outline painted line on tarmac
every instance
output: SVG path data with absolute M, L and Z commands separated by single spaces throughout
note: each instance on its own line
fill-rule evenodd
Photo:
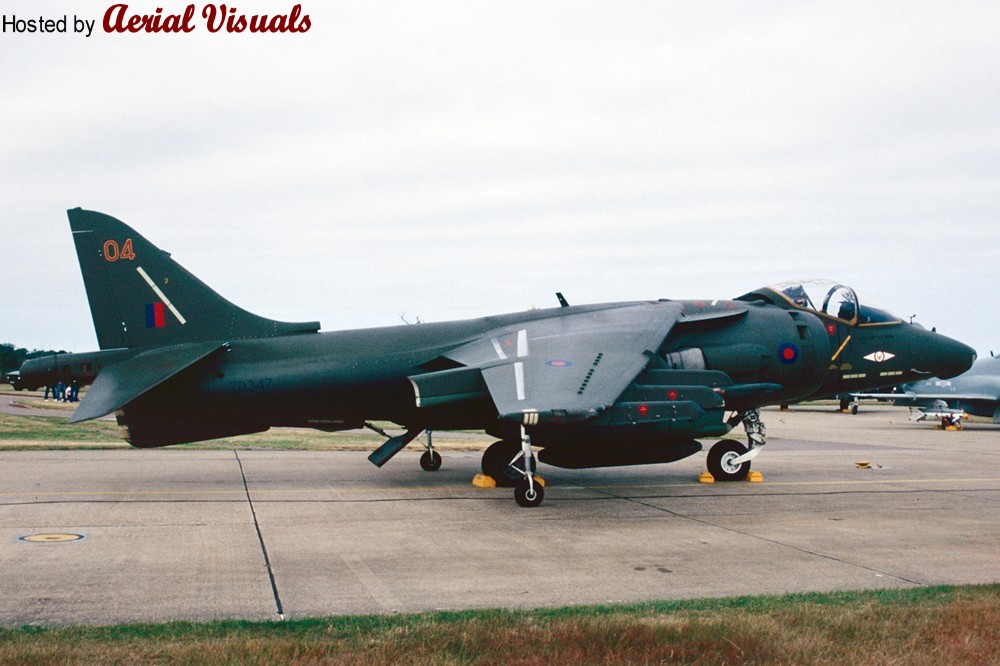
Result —
M 279 620 L 284 620 L 285 618 L 283 607 L 278 590 L 274 573 L 265 543 L 251 495 L 244 468 L 238 452 L 234 450 L 233 452 L 238 465 L 246 497 L 253 520 L 254 527 L 257 535 L 272 591 L 277 613 Z
M 7 492 L 0 493 L 0 498 L 11 497 L 40 497 L 49 498 L 102 496 L 125 497 L 137 496 L 142 497 L 171 496 L 226 495 L 245 498 L 246 490 L 233 490 L 137 491 L 107 491 L 97 490 L 93 491 Z M 401 492 L 427 492 L 480 491 L 470 486 L 450 487 L 400 487 L 348 488 L 277 489 L 250 490 L 252 495 L 334 493 L 339 494 L 354 493 Z
M 969 483 L 1000 482 L 1000 478 L 947 478 L 945 479 L 879 479 L 832 481 L 810 481 L 776 482 L 765 481 L 761 484 L 753 484 L 762 489 L 775 486 L 830 486 L 853 485 L 891 485 L 925 483 Z M 696 483 L 672 484 L 663 483 L 655 484 L 624 484 L 587 485 L 580 488 L 599 490 L 612 489 L 636 489 L 655 488 L 704 487 L 704 484 Z M 726 483 L 723 487 L 741 487 L 746 484 L 736 483 Z
M 244 498 L 247 491 L 243 488 L 228 490 L 147 490 L 125 491 L 96 490 L 88 491 L 48 491 L 0 492 L 0 498 L 32 497 L 39 498 L 60 498 L 101 496 L 124 497 L 187 497 L 203 495 L 221 495 Z M 433 486 L 419 487 L 415 486 L 324 488 L 258 489 L 249 491 L 255 496 L 269 495 L 379 493 L 431 493 L 473 491 L 479 493 L 483 489 L 475 489 L 470 486 Z M 949 483 L 1000 483 L 1000 477 L 984 478 L 910 479 L 875 479 L 848 481 L 794 482 L 767 482 L 753 485 L 761 491 L 771 487 L 809 486 L 813 487 L 879 485 L 932 484 Z M 561 490 L 591 490 L 595 491 L 616 490 L 640 490 L 658 488 L 705 488 L 705 484 L 695 483 L 671 484 L 618 484 L 584 485 L 569 482 L 553 486 Z M 722 486 L 729 489 L 747 487 L 747 484 L 733 483 Z

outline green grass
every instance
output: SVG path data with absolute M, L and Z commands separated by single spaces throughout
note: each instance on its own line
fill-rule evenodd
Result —
M 117 423 L 107 420 L 96 420 L 71 425 L 67 423 L 68 415 L 29 415 L 0 414 L 0 450 L 54 450 L 100 448 L 128 448 L 129 444 L 119 437 Z M 266 432 L 195 443 L 171 446 L 171 449 L 219 450 L 223 449 L 344 450 L 371 451 L 384 442 L 384 438 L 374 433 L 342 432 L 331 433 L 308 429 L 290 428 L 274 428 Z M 467 433 L 465 437 L 460 433 L 446 438 L 436 438 L 435 445 L 443 450 L 482 450 L 491 441 L 479 435 Z M 397 432 L 401 431 L 394 424 L 378 423 L 380 427 Z
M 89 421 L 71 425 L 66 422 L 68 417 L 54 416 L 0 414 L 0 449 L 12 450 L 23 449 L 71 449 L 87 448 L 87 444 L 102 448 L 112 446 L 129 447 L 128 443 L 120 439 L 116 422 L 105 420 Z M 303 429 L 273 429 L 268 432 L 176 446 L 170 448 L 179 449 L 202 449 L 265 448 L 307 450 L 368 450 L 377 446 L 384 440 L 375 434 L 329 433 Z
M 987 585 L 658 602 L 623 606 L 593 606 L 519 611 L 497 610 L 399 615 L 349 616 L 279 622 L 176 623 L 114 626 L 0 629 L 0 664 L 130 664 L 135 663 L 206 664 L 859 664 L 1000 664 L 1000 585 Z
M 0 414 L 0 446 L 5 441 L 49 442 L 56 443 L 61 441 L 75 444 L 82 443 L 124 443 L 119 439 L 117 423 L 106 421 L 91 421 L 79 424 L 69 425 L 66 417 L 50 416 Z

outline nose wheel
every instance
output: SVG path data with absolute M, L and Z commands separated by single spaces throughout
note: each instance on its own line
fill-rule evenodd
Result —
M 766 442 L 766 430 L 758 409 L 752 409 L 735 415 L 728 421 L 731 427 L 741 421 L 747 434 L 749 447 L 734 440 L 720 440 L 710 449 L 707 459 L 708 470 L 717 481 L 740 481 L 746 479 L 750 471 L 751 460 L 759 454 Z
M 749 460 L 739 462 L 740 457 L 749 452 L 747 448 L 735 440 L 721 440 L 710 449 L 707 459 L 707 469 L 717 481 L 737 481 L 744 480 L 749 473 L 751 464 Z

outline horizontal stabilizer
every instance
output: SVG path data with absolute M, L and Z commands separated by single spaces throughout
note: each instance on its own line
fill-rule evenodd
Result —
M 221 348 L 219 342 L 199 342 L 154 349 L 139 354 L 121 362 L 103 368 L 81 404 L 70 419 L 69 424 L 102 417 L 113 412 Z

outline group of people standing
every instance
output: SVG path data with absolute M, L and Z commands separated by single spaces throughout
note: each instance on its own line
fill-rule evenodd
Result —
M 54 385 L 45 387 L 44 401 L 48 401 L 51 392 L 53 401 L 68 402 L 74 403 L 79 401 L 79 394 L 80 386 L 78 380 L 73 380 L 67 383 L 60 381 Z

